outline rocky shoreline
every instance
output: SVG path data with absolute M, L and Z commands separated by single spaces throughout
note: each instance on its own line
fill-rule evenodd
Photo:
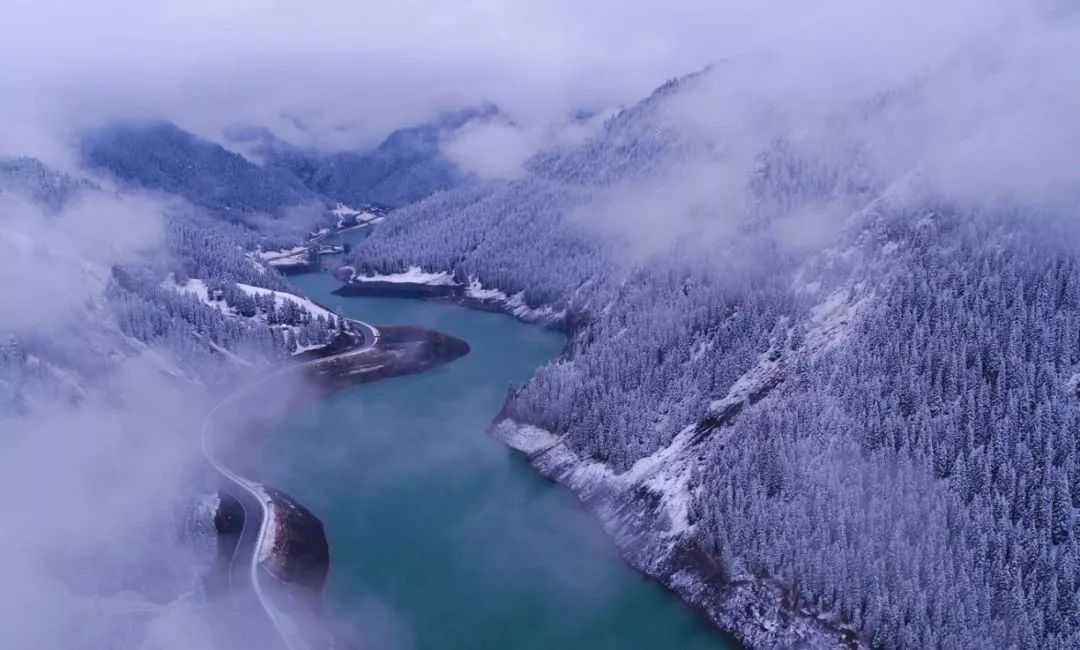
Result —
M 451 362 L 469 353 L 468 342 L 446 334 L 418 326 L 379 326 L 379 343 L 364 357 L 350 357 L 330 358 L 324 363 L 313 366 L 306 374 L 324 392 L 330 392 L 361 383 L 366 383 L 393 376 L 417 373 L 442 364 Z
M 277 524 L 273 532 L 272 553 L 262 564 L 267 571 L 282 583 L 303 589 L 313 594 L 320 594 L 326 582 L 330 566 L 329 545 L 322 522 L 319 518 L 289 495 L 277 488 L 265 487 L 276 513 L 274 520 Z
M 645 481 L 623 480 L 600 463 L 582 459 L 553 433 L 509 418 L 505 411 L 491 425 L 490 433 L 493 437 L 525 455 L 534 469 L 547 478 L 568 488 L 590 512 L 598 518 L 606 532 L 614 539 L 623 557 L 634 569 L 655 580 L 745 647 L 756 648 L 852 649 L 864 647 L 855 632 L 807 610 L 794 605 L 790 593 L 781 585 L 733 574 L 730 567 L 723 566 L 696 544 L 672 511 L 666 495 Z
M 406 273 L 385 275 L 360 275 L 352 266 L 340 266 L 332 271 L 334 277 L 343 283 L 333 294 L 342 296 L 411 298 L 458 305 L 477 310 L 510 315 L 524 322 L 572 334 L 574 325 L 572 316 L 564 310 L 555 310 L 548 307 L 533 307 L 526 302 L 523 293 L 509 295 L 497 289 L 484 288 L 475 278 L 466 283 L 458 282 L 446 273 L 424 273 L 415 268 Z M 411 281 L 410 277 L 423 278 L 419 281 Z
M 347 297 L 384 297 L 422 299 L 443 298 L 458 298 L 464 296 L 464 287 L 460 285 L 437 285 L 370 280 L 369 281 L 346 283 L 331 293 Z

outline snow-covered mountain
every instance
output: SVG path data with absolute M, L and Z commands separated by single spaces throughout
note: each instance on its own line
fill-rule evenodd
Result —
M 470 175 L 446 155 L 443 148 L 445 142 L 465 126 L 495 120 L 500 114 L 494 106 L 487 105 L 477 108 L 446 112 L 428 123 L 396 130 L 371 151 L 347 151 L 328 154 L 301 150 L 271 138 L 266 138 L 252 150 L 265 158 L 267 167 L 286 170 L 302 181 L 310 190 L 353 206 L 373 204 L 393 208 L 420 200 L 438 191 L 450 189 L 468 181 Z
M 229 213 L 239 218 L 249 213 L 263 213 L 278 217 L 288 208 L 316 201 L 320 198 L 291 175 L 264 168 L 221 146 L 201 139 L 168 122 L 145 123 L 112 125 L 87 135 L 81 144 L 83 158 L 88 167 L 109 173 L 125 183 L 143 189 L 181 196 L 193 204 L 216 212 Z
M 297 350 L 327 342 L 337 320 L 301 297 L 288 295 L 285 278 L 250 252 L 267 241 L 259 231 L 223 222 L 198 207 L 147 202 L 128 206 L 90 181 L 58 173 L 31 159 L 8 161 L 0 169 L 0 187 L 4 193 L 3 217 L 10 225 L 0 243 L 5 253 L 5 300 L 14 307 L 2 325 L 6 339 L 0 395 L 15 412 L 26 412 L 36 393 L 41 397 L 62 391 L 81 397 L 123 359 L 149 355 L 156 359 L 163 371 L 210 384 L 225 379 L 237 362 L 261 364 Z M 148 252 L 117 261 L 114 250 L 130 237 L 119 210 L 136 210 L 126 217 L 141 222 L 163 222 L 163 237 L 148 239 Z M 28 281 L 36 283 L 42 291 L 32 299 L 31 314 L 21 315 Z M 27 328 L 25 324 L 38 313 L 54 317 L 47 327 Z M 96 243 L 79 234 L 79 229 L 93 227 Z M 47 250 L 31 239 L 53 237 Z M 69 238 L 80 240 L 81 246 L 66 243 Z M 39 307 L 37 303 L 54 304 L 55 308 Z
M 301 249 L 307 235 L 370 203 L 400 207 L 349 253 L 350 277 L 363 281 L 440 283 L 526 319 L 564 328 L 573 335 L 566 353 L 514 391 L 494 432 L 544 472 L 572 488 L 619 542 L 628 560 L 707 613 L 713 621 L 754 647 L 1080 647 L 1080 537 L 1074 529 L 1080 498 L 1080 256 L 1075 246 L 1076 180 L 1056 169 L 1051 183 L 1030 183 L 1041 158 L 1015 145 L 1005 164 L 981 103 L 941 100 L 958 79 L 954 69 L 924 71 L 916 78 L 822 102 L 777 72 L 769 55 L 730 60 L 673 81 L 609 119 L 595 137 L 550 148 L 530 158 L 520 179 L 484 182 L 462 173 L 441 151 L 445 137 L 475 120 L 496 119 L 495 109 L 465 111 L 396 132 L 372 152 L 301 152 L 260 131 L 235 134 L 264 159 L 258 163 L 164 123 L 109 127 L 83 142 L 84 160 L 132 194 L 150 192 L 159 202 L 163 236 L 151 255 L 79 266 L 104 286 L 53 332 L 17 332 L 0 347 L 0 406 L 19 418 L 33 411 L 35 401 L 105 395 L 123 359 L 153 357 L 157 371 L 185 384 L 221 382 L 247 364 L 269 363 L 323 340 L 332 327 L 328 315 L 287 295 L 288 284 L 261 252 Z M 0 163 L 0 195 L 16 194 L 62 225 L 72 197 L 107 191 L 24 159 Z M 1022 118 L 1034 102 L 1002 92 Z
M 498 118 L 498 110 L 491 105 L 444 113 L 430 122 L 397 130 L 371 151 L 346 151 L 331 153 L 304 150 L 286 143 L 263 128 L 234 128 L 226 134 L 230 141 L 250 155 L 251 159 L 187 132 L 168 122 L 120 122 L 88 133 L 80 142 L 82 160 L 87 166 L 132 187 L 180 197 L 194 205 L 232 221 L 251 221 L 256 214 L 314 229 L 328 206 L 336 205 L 397 207 L 467 182 L 470 176 L 444 154 L 442 144 L 462 127 Z
M 622 544 L 627 557 L 753 646 L 1010 647 L 1070 647 L 1080 644 L 1080 541 L 1072 528 L 1080 498 L 1080 404 L 1076 401 L 1080 268 L 1067 208 L 1025 204 L 1015 193 L 992 196 L 1012 180 L 1006 176 L 973 201 L 935 167 L 950 142 L 921 137 L 908 120 L 937 92 L 933 77 L 903 88 L 887 88 L 819 115 L 792 115 L 784 105 L 740 95 L 747 72 L 735 61 L 666 84 L 646 100 L 610 119 L 600 135 L 577 147 L 538 154 L 526 179 L 469 186 L 407 207 L 353 250 L 350 261 L 360 275 L 403 273 L 412 266 L 523 297 L 529 306 L 564 311 L 573 339 L 566 357 L 544 367 L 509 401 L 499 435 L 530 455 L 536 467 L 572 487 Z
M 80 191 L 95 188 L 94 184 L 87 179 L 74 177 L 51 169 L 36 159 L 25 158 L 0 158 L 0 193 L 7 192 L 38 204 L 52 211 L 57 211 L 71 198 Z

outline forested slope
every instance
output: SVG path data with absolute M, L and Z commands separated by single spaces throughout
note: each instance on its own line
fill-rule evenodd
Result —
M 711 431 L 695 509 L 703 517 L 695 536 L 716 554 L 727 554 L 752 575 L 781 577 L 806 597 L 870 632 L 875 642 L 887 647 L 1075 647 L 1078 642 L 1075 506 L 1079 505 L 1077 434 L 1080 412 L 1074 375 L 1080 358 L 1080 268 L 1076 254 L 1054 246 L 1036 223 L 1017 231 L 1017 221 L 923 211 L 921 215 L 896 214 L 874 231 L 869 245 L 891 251 L 885 261 L 875 260 L 859 274 L 873 283 L 872 298 L 862 302 L 843 343 L 801 360 L 770 398 L 750 406 L 729 425 Z M 798 346 L 781 352 L 799 356 Z
M 873 645 L 904 648 L 1071 647 L 1080 644 L 1075 508 L 1080 502 L 1076 367 L 1080 359 L 1080 268 L 1066 205 L 1028 207 L 1009 201 L 970 202 L 944 191 L 920 165 L 881 166 L 870 130 L 895 122 L 932 87 L 907 87 L 873 95 L 807 128 L 795 129 L 778 110 L 755 106 L 766 125 L 752 142 L 722 120 L 702 131 L 699 112 L 687 117 L 685 100 L 727 82 L 727 70 L 713 70 L 671 83 L 609 121 L 601 135 L 579 147 L 540 154 L 530 162 L 529 177 L 443 193 L 401 211 L 352 252 L 352 262 L 364 271 L 399 272 L 414 264 L 524 296 L 530 305 L 566 308 L 576 330 L 566 357 L 547 365 L 512 397 L 510 416 L 553 431 L 585 464 L 597 461 L 617 475 L 633 476 L 671 446 L 679 455 L 664 462 L 690 468 L 659 499 L 693 502 L 684 528 L 674 532 L 709 552 L 728 580 L 760 580 L 784 586 L 793 611 L 853 626 Z M 749 169 L 741 179 L 726 177 L 733 169 Z M 733 157 L 753 162 L 734 168 Z
M 336 323 L 322 322 L 299 309 L 286 313 L 264 299 L 272 291 L 289 291 L 285 278 L 251 254 L 260 247 L 278 244 L 284 237 L 273 222 L 264 222 L 266 229 L 226 221 L 220 214 L 185 203 L 166 200 L 137 204 L 135 219 L 159 223 L 162 231 L 149 253 L 103 267 L 75 258 L 50 261 L 47 255 L 35 263 L 31 254 L 21 268 L 21 221 L 3 246 L 14 246 L 17 278 L 38 269 L 43 276 L 59 275 L 34 300 L 61 302 L 84 286 L 103 288 L 102 293 L 70 296 L 77 307 L 41 328 L 0 331 L 7 341 L 0 359 L 0 401 L 17 413 L 28 409 L 34 392 L 79 394 L 126 359 L 148 353 L 160 359 L 161 369 L 207 383 L 227 381 L 238 370 L 237 361 L 259 364 L 276 361 L 309 344 L 328 341 Z M 7 200 L 0 210 L 0 219 L 26 219 L 49 226 L 59 239 L 80 236 L 65 230 L 83 227 L 76 219 L 84 214 L 97 221 L 96 230 L 112 232 L 110 213 L 121 196 L 105 191 L 93 183 L 54 171 L 31 159 L 0 161 L 0 188 Z M 200 299 L 182 286 L 191 277 L 207 285 L 217 301 Z M 99 236 L 103 256 L 112 245 L 109 234 Z M 24 300 L 21 285 L 10 290 L 14 299 Z M 125 239 L 123 230 L 114 230 L 115 238 Z
M 443 152 L 442 145 L 466 125 L 484 122 L 498 115 L 497 109 L 491 105 L 478 108 L 443 113 L 431 122 L 396 130 L 372 150 L 325 153 L 302 150 L 273 139 L 266 140 L 254 149 L 265 157 L 267 168 L 284 170 L 299 179 L 311 190 L 353 206 L 369 204 L 397 207 L 420 200 L 438 191 L 454 188 L 468 181 L 470 176 Z
M 231 212 L 238 218 L 247 213 L 263 213 L 281 217 L 286 208 L 320 199 L 291 175 L 265 169 L 218 145 L 202 140 L 170 123 L 153 122 L 146 124 L 116 124 L 87 135 L 81 142 L 82 156 L 88 167 L 106 172 L 136 187 L 178 195 L 195 205 L 214 211 Z

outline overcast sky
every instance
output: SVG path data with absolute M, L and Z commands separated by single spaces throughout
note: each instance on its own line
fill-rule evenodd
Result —
M 920 170 L 929 185 L 949 196 L 1040 201 L 1050 197 L 1076 198 L 1080 150 L 1080 19 L 1072 0 L 732 0 L 728 1 L 412 0 L 395 1 L 146 0 L 4 0 L 0 55 L 8 64 L 0 68 L 0 154 L 32 155 L 66 171 L 77 167 L 72 145 L 80 131 L 120 118 L 161 118 L 220 142 L 227 127 L 239 124 L 265 126 L 292 143 L 326 149 L 369 147 L 395 128 L 428 120 L 438 111 L 495 102 L 511 120 L 468 127 L 443 144 L 445 154 L 484 178 L 521 175 L 523 162 L 539 148 L 584 137 L 613 109 L 637 102 L 662 82 L 719 61 L 710 83 L 670 104 L 670 119 L 683 133 L 725 154 L 614 198 L 610 210 L 588 209 L 590 222 L 612 212 L 615 232 L 639 233 L 651 245 L 698 232 L 696 222 L 684 224 L 669 206 L 712 201 L 722 215 L 737 215 L 744 179 L 760 151 L 781 134 L 814 143 L 817 153 L 833 144 L 832 125 L 844 121 L 870 167 L 887 179 Z M 890 93 L 907 97 L 883 119 L 860 122 L 852 111 Z M 599 112 L 590 122 L 567 124 L 568 116 L 579 110 Z M 726 236 L 722 221 L 709 219 L 708 230 Z
M 267 124 L 285 136 L 329 146 L 365 145 L 399 125 L 425 120 L 438 110 L 494 101 L 525 124 L 555 122 L 577 108 L 600 109 L 634 100 L 668 78 L 702 66 L 714 57 L 719 11 L 707 3 L 643 3 L 518 0 L 513 2 L 410 0 L 388 2 L 321 0 L 310 2 L 232 0 L 228 2 L 113 0 L 83 3 L 42 0 L 7 0 L 0 28 L 0 54 L 11 63 L 0 70 L 0 81 L 19 101 L 3 103 L 2 151 L 29 151 L 48 158 L 60 156 L 58 137 L 76 127 L 119 116 L 166 117 L 207 136 L 234 122 Z M 314 133 L 297 134 L 285 116 L 299 117 Z
M 824 112 L 872 87 L 896 86 L 968 55 L 984 69 L 966 71 L 975 75 L 1013 66 L 1032 81 L 1025 89 L 1005 84 L 993 101 L 1009 101 L 1008 93 L 1044 94 L 1072 80 L 1071 99 L 1076 100 L 1077 20 L 1067 0 L 865 0 L 700 1 L 442 0 L 316 0 L 305 2 L 278 0 L 101 0 L 97 1 L 5 0 L 0 33 L 0 83 L 6 99 L 0 107 L 0 153 L 31 153 L 63 167 L 72 132 L 117 117 L 161 117 L 214 139 L 230 124 L 251 123 L 267 126 L 291 141 L 326 147 L 364 147 L 396 127 L 425 120 L 436 111 L 494 101 L 529 135 L 506 145 L 515 159 L 544 141 L 574 109 L 600 110 L 633 102 L 664 81 L 724 58 L 768 54 L 777 62 L 760 92 L 803 111 Z M 302 133 L 291 118 L 298 118 L 308 129 Z

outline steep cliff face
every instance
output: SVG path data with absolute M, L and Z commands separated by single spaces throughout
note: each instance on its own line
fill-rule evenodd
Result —
M 225 490 L 219 490 L 216 495 L 216 508 L 212 509 L 213 524 L 216 535 L 216 555 L 211 569 L 204 579 L 208 593 L 215 596 L 227 593 L 229 565 L 236 551 L 245 521 L 244 509 L 238 500 Z

